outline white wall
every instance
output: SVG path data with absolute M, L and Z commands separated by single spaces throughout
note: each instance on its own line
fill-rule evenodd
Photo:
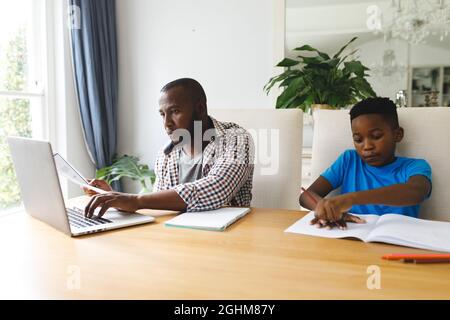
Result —
M 414 46 L 411 50 L 411 66 L 442 65 L 450 65 L 450 51 L 442 48 L 434 47 L 425 44 L 421 45 Z M 444 41 L 450 41 L 448 38 Z
M 389 1 L 363 1 L 359 3 L 351 1 L 350 2 L 336 1 L 318 1 L 316 6 L 301 6 L 302 0 L 288 1 L 286 5 L 286 46 L 287 54 L 292 57 L 296 57 L 298 55 L 291 53 L 291 50 L 304 44 L 308 44 L 322 51 L 333 54 L 348 41 L 356 35 L 359 39 L 355 43 L 356 45 L 377 37 L 369 30 L 368 21 L 370 26 L 368 8 L 375 3 L 378 7 L 380 11 L 384 11 L 389 5 Z
M 272 108 L 272 99 L 263 92 L 263 86 L 273 74 L 273 0 L 194 0 L 190 1 L 174 0 L 159 1 L 155 0 L 117 0 L 117 11 L 119 66 L 119 154 L 131 154 L 139 156 L 143 162 L 153 166 L 156 152 L 167 139 L 164 132 L 158 110 L 159 89 L 166 83 L 179 77 L 191 77 L 196 79 L 203 85 L 207 95 L 209 108 Z

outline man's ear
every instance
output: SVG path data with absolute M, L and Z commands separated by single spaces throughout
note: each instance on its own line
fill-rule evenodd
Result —
M 395 130 L 395 136 L 394 138 L 396 143 L 397 143 L 401 142 L 404 136 L 404 129 L 401 127 L 400 127 Z
M 194 107 L 197 115 L 200 118 L 198 119 L 203 119 L 207 114 L 207 110 L 206 103 L 200 99 L 195 105 Z

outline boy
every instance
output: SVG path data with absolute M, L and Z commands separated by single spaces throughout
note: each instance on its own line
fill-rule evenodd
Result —
M 398 117 L 395 104 L 389 98 L 369 98 L 356 104 L 350 111 L 351 128 L 355 150 L 347 150 L 308 188 L 307 193 L 317 200 L 313 201 L 305 192 L 299 197 L 300 205 L 311 210 L 315 210 L 315 217 L 311 222 L 315 227 L 337 228 L 346 229 L 346 222 L 364 223 L 364 220 L 347 213 L 347 211 L 359 214 L 378 214 L 395 213 L 414 217 L 418 217 L 421 202 L 428 198 L 431 192 L 431 168 L 425 160 L 401 157 L 395 157 L 396 144 L 400 142 L 404 135 L 404 130 L 399 126 Z M 323 199 L 327 194 L 341 186 L 341 195 Z

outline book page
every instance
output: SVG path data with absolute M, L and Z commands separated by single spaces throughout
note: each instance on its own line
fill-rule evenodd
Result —
M 314 212 L 312 211 L 285 230 L 285 232 L 292 233 L 303 234 L 307 235 L 331 238 L 357 238 L 366 241 L 366 238 L 375 226 L 377 221 L 380 217 L 377 215 L 356 215 L 367 221 L 365 224 L 347 223 L 347 230 L 342 230 L 335 228 L 328 230 L 324 228 L 318 228 L 312 225 L 310 225 L 310 221 L 314 218 Z
M 367 238 L 368 241 L 373 241 L 384 242 L 399 245 L 437 251 L 450 252 L 450 222 L 444 222 L 427 220 L 414 218 L 397 214 L 385 214 L 378 220 L 377 224 Z

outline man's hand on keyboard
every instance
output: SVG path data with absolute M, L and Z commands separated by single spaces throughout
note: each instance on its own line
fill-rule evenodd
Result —
M 109 208 L 115 208 L 123 211 L 130 212 L 134 212 L 139 209 L 137 195 L 124 193 L 114 192 L 102 194 L 97 194 L 92 197 L 89 202 L 85 208 L 84 216 L 88 218 L 92 218 L 96 208 L 101 208 L 97 216 L 98 217 L 102 217 Z

